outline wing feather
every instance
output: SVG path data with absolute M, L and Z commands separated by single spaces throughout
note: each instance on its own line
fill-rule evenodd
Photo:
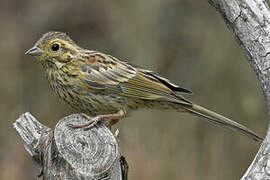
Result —
M 102 89 L 106 92 L 111 93 L 118 93 L 118 95 L 131 97 L 136 98 L 152 100 L 159 100 L 176 102 L 189 105 L 192 103 L 180 96 L 175 94 L 174 89 L 179 88 L 179 87 L 171 83 L 166 79 L 156 75 L 153 75 L 151 71 L 140 68 L 136 68 L 126 62 L 122 62 L 111 56 L 104 55 L 104 61 L 91 61 L 91 63 L 84 63 L 80 66 L 82 74 L 80 77 L 83 84 L 90 89 Z M 184 89 L 183 92 L 190 92 Z M 119 91 L 115 91 L 116 87 Z

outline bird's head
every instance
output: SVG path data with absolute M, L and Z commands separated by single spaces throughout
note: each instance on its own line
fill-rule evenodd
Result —
M 74 42 L 69 36 L 62 32 L 53 31 L 45 33 L 36 43 L 35 43 L 33 47 L 28 50 L 27 50 L 25 54 L 34 56 L 35 57 L 40 61 L 43 66 L 48 67 L 55 67 L 59 68 L 63 66 L 64 64 L 69 62 L 73 60 L 74 56 L 75 58 L 79 52 L 80 47 L 74 43 Z

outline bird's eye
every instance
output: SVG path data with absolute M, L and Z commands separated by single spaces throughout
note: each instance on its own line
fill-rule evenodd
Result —
M 54 51 L 58 51 L 60 47 L 59 44 L 55 43 L 51 45 L 51 50 Z

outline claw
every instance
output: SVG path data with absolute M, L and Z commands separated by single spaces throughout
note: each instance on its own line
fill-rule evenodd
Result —
M 119 129 L 116 129 L 115 133 L 114 134 L 115 138 L 119 138 L 119 133 L 120 133 Z
M 84 113 L 79 114 L 84 117 L 84 118 L 88 120 L 92 118 L 91 117 Z
M 76 129 L 77 128 L 81 128 L 85 130 L 87 130 L 93 127 L 98 123 L 100 122 L 105 123 L 106 126 L 110 126 L 114 124 L 119 121 L 120 118 L 124 116 L 125 112 L 119 111 L 118 113 L 112 114 L 99 115 L 93 118 L 92 118 L 86 114 L 82 113 L 81 114 L 85 119 L 89 120 L 89 121 L 83 124 L 70 124 L 72 123 L 67 124 L 68 127 Z
M 119 143 L 120 142 L 119 133 L 120 133 L 119 129 L 116 129 L 115 133 L 114 131 L 114 136 L 117 142 Z
M 88 130 L 95 126 L 97 123 L 101 121 L 101 120 L 100 116 L 96 116 L 96 117 L 91 119 L 88 123 L 84 124 L 85 126 L 83 128 L 84 130 Z

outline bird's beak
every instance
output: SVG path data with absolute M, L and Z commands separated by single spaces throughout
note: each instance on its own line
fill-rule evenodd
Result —
M 43 52 L 39 47 L 35 46 L 31 47 L 33 48 L 28 49 L 25 53 L 26 55 L 30 55 L 34 56 L 41 55 Z

